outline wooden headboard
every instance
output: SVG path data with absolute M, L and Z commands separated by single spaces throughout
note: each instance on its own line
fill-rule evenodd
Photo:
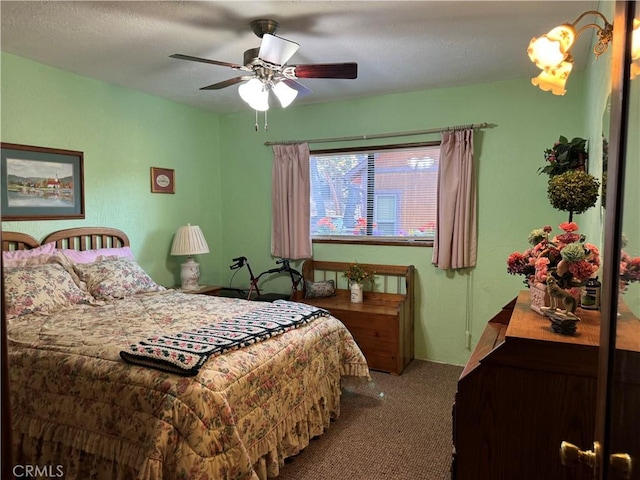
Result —
M 126 234 L 119 229 L 108 227 L 77 227 L 56 231 L 46 236 L 42 242 L 38 242 L 35 238 L 27 234 L 18 232 L 6 231 L 2 231 L 2 251 L 31 249 L 47 243 L 56 242 L 56 248 L 72 249 L 81 251 L 102 248 L 115 248 L 119 247 L 130 246 L 129 240 Z
M 89 250 L 103 248 L 114 248 L 128 246 L 130 245 L 127 235 L 119 229 L 108 227 L 76 227 L 57 231 L 50 234 L 43 239 L 42 244 L 55 242 L 58 249 Z
M 40 244 L 36 239 L 29 235 L 24 233 L 8 231 L 2 231 L 1 238 L 2 236 L 2 251 L 19 250 L 26 250 L 38 247 Z

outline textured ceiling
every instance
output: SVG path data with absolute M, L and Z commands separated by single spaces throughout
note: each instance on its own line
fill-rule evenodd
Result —
M 238 97 L 237 86 L 215 91 L 199 91 L 201 87 L 237 76 L 238 72 L 230 68 L 169 58 L 170 54 L 177 53 L 242 64 L 244 50 L 259 47 L 261 40 L 250 30 L 250 20 L 267 17 L 281 23 L 277 35 L 301 44 L 289 64 L 312 63 L 356 62 L 360 65 L 356 80 L 318 79 L 300 80 L 314 93 L 295 101 L 297 105 L 374 95 L 531 77 L 539 73 L 526 54 L 528 42 L 561 22 L 573 22 L 582 11 L 597 9 L 598 1 L 469 1 L 463 2 L 441 1 L 260 1 L 162 2 L 0 1 L 1 50 L 65 70 L 215 112 L 226 113 L 248 108 Z M 573 52 L 578 70 L 584 67 L 590 44 L 590 38 L 580 38 Z

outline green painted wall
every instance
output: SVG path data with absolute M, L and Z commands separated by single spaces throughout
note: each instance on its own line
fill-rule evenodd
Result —
M 1 57 L 2 78 L 1 141 L 6 142 L 80 151 L 84 152 L 85 220 L 3 222 L 3 230 L 25 231 L 40 239 L 54 230 L 76 226 L 111 226 L 122 229 L 129 235 L 134 253 L 142 266 L 157 282 L 167 285 L 179 282 L 179 264 L 185 259 L 168 255 L 173 236 L 178 226 L 188 223 L 201 225 L 212 252 L 216 252 L 222 244 L 219 139 L 219 119 L 216 115 L 56 69 L 18 57 L 3 53 Z M 176 194 L 150 194 L 150 166 L 176 169 Z M 199 256 L 203 281 L 220 282 L 218 257 L 214 254 Z
M 320 138 L 419 130 L 452 125 L 486 122 L 498 124 L 495 128 L 479 131 L 476 138 L 479 210 L 478 265 L 472 272 L 456 273 L 439 271 L 430 264 L 432 248 L 338 245 L 316 244 L 313 255 L 317 259 L 398 264 L 415 264 L 418 276 L 416 332 L 416 357 L 463 365 L 489 319 L 523 287 L 521 278 L 506 274 L 506 259 L 510 252 L 527 248 L 526 238 L 530 231 L 546 224 L 557 225 L 567 216 L 552 209 L 546 197 L 546 177 L 537 175 L 537 169 L 544 165 L 543 152 L 561 135 L 584 137 L 583 78 L 577 74 L 572 76 L 568 93 L 560 98 L 532 87 L 529 79 L 456 88 L 434 90 L 269 111 L 269 132 L 253 132 L 254 114 L 249 111 L 221 117 L 222 192 L 223 202 L 222 222 L 225 226 L 224 244 L 220 255 L 228 259 L 238 255 L 248 256 L 255 270 L 260 271 L 270 266 L 270 190 L 272 150 L 262 144 L 267 140 Z M 438 139 L 438 134 L 422 138 L 410 137 L 409 141 Z M 282 284 L 265 285 L 268 291 L 276 291 Z M 468 346 L 465 333 L 468 329 L 471 337 Z M 320 148 L 331 148 L 333 144 L 321 144 Z M 234 285 L 242 283 L 236 276 Z
M 203 282 L 229 284 L 234 273 L 228 269 L 234 256 L 247 255 L 256 273 L 274 265 L 270 254 L 270 209 L 272 149 L 263 145 L 266 140 L 319 138 L 417 130 L 454 125 L 485 122 L 496 123 L 496 127 L 476 132 L 479 228 L 478 267 L 469 272 L 454 273 L 437 270 L 431 264 L 431 248 L 336 245 L 314 245 L 314 256 L 319 259 L 416 265 L 417 275 L 416 357 L 463 365 L 488 320 L 522 288 L 521 278 L 506 274 L 506 258 L 512 251 L 525 249 L 529 230 L 546 224 L 557 225 L 567 217 L 551 208 L 546 197 L 546 179 L 536 173 L 543 164 L 543 153 L 560 135 L 585 137 L 588 113 L 584 98 L 588 82 L 577 72 L 571 76 L 568 94 L 560 98 L 532 87 L 529 79 L 366 98 L 348 101 L 272 110 L 269 114 L 269 132 L 255 132 L 253 111 L 219 116 L 65 72 L 7 54 L 2 54 L 2 141 L 84 151 L 85 159 L 86 221 L 3 222 L 3 229 L 24 231 L 40 238 L 50 231 L 77 225 L 109 225 L 124 229 L 131 237 L 133 249 L 142 266 L 159 282 L 167 285 L 177 280 L 180 260 L 167 255 L 175 228 L 188 222 L 202 225 L 212 253 L 199 256 Z M 150 194 L 148 168 L 152 166 L 176 169 L 176 195 Z M 267 281 L 265 291 L 287 291 L 285 281 Z M 248 278 L 243 270 L 233 278 L 233 286 L 247 286 Z M 410 141 L 438 139 L 438 135 L 410 137 Z M 340 145 L 322 144 L 322 148 Z

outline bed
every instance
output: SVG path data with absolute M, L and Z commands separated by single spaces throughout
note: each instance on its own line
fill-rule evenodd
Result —
M 210 357 L 196 372 L 183 375 L 126 362 L 120 354 L 147 338 L 168 335 L 261 313 L 266 304 L 231 298 L 184 294 L 155 284 L 133 259 L 126 234 L 113 228 L 72 228 L 49 234 L 41 243 L 30 236 L 14 232 L 2 232 L 3 257 L 16 256 L 4 264 L 10 374 L 14 464 L 40 466 L 50 474 L 63 473 L 65 479 L 171 479 L 265 479 L 277 476 L 285 459 L 302 451 L 313 437 L 322 434 L 340 413 L 340 380 L 347 376 L 370 378 L 365 358 L 344 326 L 334 317 L 324 314 L 270 338 Z

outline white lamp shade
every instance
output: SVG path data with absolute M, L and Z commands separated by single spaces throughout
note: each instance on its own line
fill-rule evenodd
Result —
M 532 79 L 532 84 L 538 87 L 544 91 L 550 91 L 555 95 L 564 95 L 566 92 L 565 85 L 573 65 L 572 61 L 564 61 L 557 69 L 542 71 L 538 77 Z
M 284 81 L 280 81 L 273 87 L 273 91 L 276 96 L 280 102 L 283 108 L 285 108 L 291 104 L 298 95 L 298 91 L 288 86 Z
M 527 51 L 530 59 L 541 69 L 557 68 L 567 58 L 569 50 L 575 41 L 575 29 L 570 25 L 565 24 L 560 26 L 556 27 L 546 34 L 538 38 L 532 38 Z
M 185 255 L 189 256 L 199 254 L 209 253 L 209 247 L 199 226 L 188 225 L 179 227 L 174 237 L 170 255 Z
M 265 111 L 269 109 L 269 101 L 268 103 L 269 92 L 263 83 L 263 82 L 256 78 L 254 78 L 239 86 L 238 91 L 241 98 L 255 110 L 260 111 Z

